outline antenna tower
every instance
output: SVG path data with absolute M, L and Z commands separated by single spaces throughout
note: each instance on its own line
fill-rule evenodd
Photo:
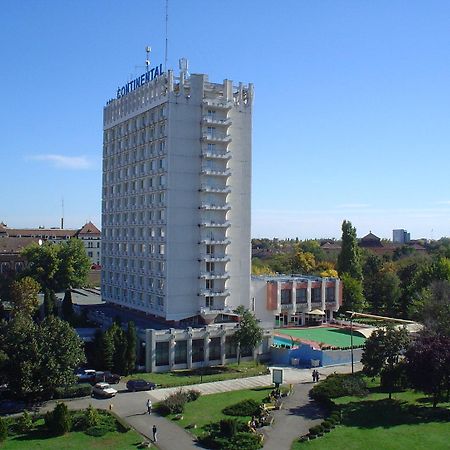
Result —
M 165 3 L 165 53 L 164 68 L 164 72 L 167 72 L 167 68 L 168 50 L 168 0 L 166 0 Z

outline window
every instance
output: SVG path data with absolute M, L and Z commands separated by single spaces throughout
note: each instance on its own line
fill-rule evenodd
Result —
M 305 288 L 297 288 L 296 293 L 296 303 L 307 303 L 307 289 Z
M 291 302 L 291 292 L 293 292 L 289 289 L 282 289 L 281 292 L 281 304 L 290 304 Z
M 209 296 L 205 298 L 205 306 L 208 308 L 213 308 L 214 304 L 214 298 Z
M 326 301 L 329 302 L 334 302 L 335 300 L 335 290 L 334 286 L 332 287 L 327 287 L 326 290 Z
M 206 246 L 206 253 L 209 255 L 214 255 L 214 245 L 208 244 Z
M 93 256 L 93 252 L 91 251 L 88 252 L 88 257 L 92 258 Z
M 214 287 L 214 280 L 207 279 L 206 281 L 205 279 L 205 283 L 206 289 L 213 289 Z
M 312 288 L 311 291 L 311 301 L 316 303 L 321 302 L 321 288 Z
M 214 262 L 206 262 L 206 271 L 209 272 L 214 272 L 215 268 L 215 266 Z

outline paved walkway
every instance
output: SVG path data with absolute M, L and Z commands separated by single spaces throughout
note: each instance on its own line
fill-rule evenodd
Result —
M 128 392 L 119 384 L 119 394 L 113 399 L 107 399 L 85 398 L 65 401 L 70 409 L 84 409 L 90 404 L 96 408 L 107 409 L 113 403 L 113 411 L 126 421 L 149 441 L 152 436 L 151 429 L 155 423 L 158 430 L 158 438 L 157 447 L 161 450 L 195 450 L 199 449 L 191 435 L 173 422 L 155 414 L 149 415 L 146 411 L 146 404 L 148 397 L 155 403 L 162 400 L 172 393 L 180 388 L 168 388 L 142 392 Z M 308 392 L 312 384 L 311 369 L 296 369 L 289 367 L 284 367 L 284 383 L 295 385 L 293 395 L 286 398 L 282 410 L 274 412 L 275 421 L 271 427 L 266 427 L 263 431 L 266 437 L 265 450 L 289 450 L 294 439 L 308 430 L 313 423 L 320 421 L 320 412 L 316 405 L 309 402 Z M 252 388 L 271 385 L 272 379 L 270 374 L 260 376 L 186 386 L 181 389 L 196 389 L 204 395 Z M 351 365 L 344 365 L 331 367 L 319 368 L 319 372 L 322 378 L 332 373 L 347 373 L 351 371 Z M 42 408 L 41 413 L 54 408 L 55 402 L 50 402 Z M 361 370 L 360 364 L 355 364 L 355 370 Z

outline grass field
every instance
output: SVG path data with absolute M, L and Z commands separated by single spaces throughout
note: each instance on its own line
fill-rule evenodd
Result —
M 129 378 L 142 379 L 155 383 L 160 387 L 171 387 L 218 381 L 247 377 L 260 375 L 268 373 L 268 368 L 264 365 L 252 362 L 241 362 L 239 366 L 237 363 L 221 366 L 205 367 L 201 369 L 189 370 L 180 370 L 164 373 L 140 373 L 122 379 L 126 382 Z
M 295 442 L 291 450 L 327 450 L 331 448 L 335 450 L 381 449 L 392 450 L 419 450 L 426 449 L 441 450 L 450 448 L 450 424 L 445 410 L 450 408 L 450 404 L 440 404 L 438 409 L 433 410 L 431 400 L 420 393 L 409 391 L 393 393 L 393 400 L 387 399 L 387 394 L 378 388 L 371 388 L 371 394 L 364 398 L 354 397 L 342 397 L 334 400 L 336 404 L 344 405 L 344 417 L 343 424 L 322 437 L 303 443 Z
M 279 334 L 312 341 L 325 344 L 336 347 L 350 347 L 351 341 L 350 330 L 330 327 L 312 327 L 310 328 L 287 328 L 275 329 L 274 332 Z M 354 334 L 353 339 L 353 345 L 357 346 L 365 344 L 365 338 Z
M 196 435 L 204 433 L 203 426 L 212 422 L 216 422 L 224 418 L 232 417 L 224 415 L 221 411 L 226 407 L 232 405 L 246 399 L 253 399 L 257 401 L 261 401 L 270 394 L 273 389 L 271 386 L 266 388 L 259 388 L 248 390 L 233 391 L 224 393 L 207 395 L 199 397 L 196 401 L 187 403 L 183 415 L 183 420 L 173 421 L 183 427 L 186 427 L 191 424 L 196 424 L 197 428 L 188 430 Z M 252 418 L 248 417 L 241 419 L 247 421 Z M 168 417 L 173 419 L 173 415 Z
M 129 450 L 136 449 L 138 444 L 143 441 L 143 437 L 131 430 L 125 433 L 115 432 L 110 432 L 101 437 L 94 437 L 86 435 L 84 432 L 71 432 L 61 436 L 50 436 L 44 429 L 38 429 L 26 435 L 20 435 L 9 438 L 0 445 L 1 450 L 25 450 L 23 449 L 68 450 L 103 449 L 107 450 L 111 449 L 118 450 Z

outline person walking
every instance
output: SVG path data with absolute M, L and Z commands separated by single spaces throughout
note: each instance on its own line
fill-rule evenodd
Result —
M 155 424 L 154 424 L 152 428 L 153 438 L 153 440 L 156 444 L 157 440 L 157 428 Z
M 147 408 L 148 414 L 151 414 L 152 412 L 152 401 L 149 399 L 148 399 L 146 404 Z
M 315 381 L 315 368 L 312 372 L 312 379 L 314 383 Z
M 320 378 L 319 372 L 317 370 L 316 372 L 316 382 L 319 382 Z

